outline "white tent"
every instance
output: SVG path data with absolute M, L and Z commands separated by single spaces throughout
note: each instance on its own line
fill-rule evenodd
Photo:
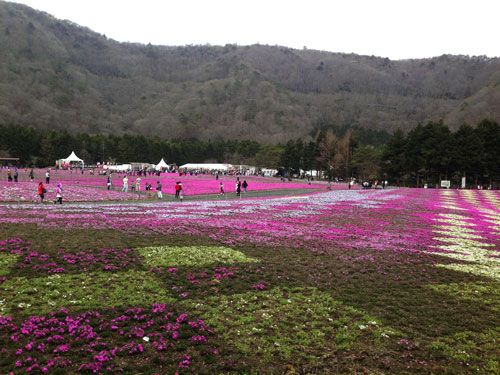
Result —
M 211 171 L 214 170 L 223 171 L 227 171 L 229 166 L 230 167 L 232 166 L 229 164 L 207 163 L 199 163 L 197 164 L 193 163 L 189 163 L 183 165 L 179 167 L 180 170 L 184 169 L 189 170 L 207 170 Z
M 104 165 L 104 167 L 102 168 L 112 171 L 121 172 L 125 172 L 131 170 L 131 164 L 122 164 L 120 165 L 108 165 L 110 166 Z
M 165 162 L 163 158 L 162 158 L 160 162 L 156 165 L 155 169 L 157 170 L 161 170 L 166 169 L 169 167 L 167 163 Z
M 58 166 L 61 167 L 66 165 L 77 164 L 82 166 L 83 168 L 84 164 L 84 161 L 78 157 L 76 155 L 73 150 L 72 152 L 67 158 L 63 159 L 59 159 L 57 162 Z

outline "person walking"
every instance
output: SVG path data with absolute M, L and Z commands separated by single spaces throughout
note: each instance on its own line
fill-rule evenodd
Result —
M 124 192 L 128 192 L 128 178 L 126 174 L 123 178 L 123 187 L 121 191 Z
M 45 172 L 46 184 L 48 184 L 50 183 L 50 173 L 48 169 L 46 173 Z
M 35 170 L 31 169 L 29 175 L 30 181 L 33 181 L 34 179 L 34 171 Z
M 111 176 L 108 176 L 107 179 L 107 190 L 110 190 L 111 188 L 111 184 L 112 186 L 111 181 Z
M 241 184 L 239 180 L 239 178 L 236 182 L 236 196 L 240 196 L 241 194 Z
M 45 187 L 42 182 L 39 182 L 38 189 L 38 194 L 40 198 L 40 203 L 43 203 L 45 195 L 45 194 L 47 191 Z
M 175 197 L 178 198 L 179 198 L 179 196 L 181 192 L 181 185 L 180 181 L 177 181 L 175 184 Z
M 10 169 L 9 170 L 8 168 L 7 173 L 8 182 L 12 182 L 12 173 Z
M 225 192 L 224 191 L 224 187 L 223 182 L 220 182 L 219 186 L 220 188 L 220 193 L 222 196 Z
M 54 205 L 55 204 L 57 203 L 62 204 L 63 194 L 62 184 L 60 183 L 57 184 L 56 195 L 56 201 L 54 201 Z
M 18 178 L 19 174 L 17 168 L 16 168 L 13 175 L 14 177 L 14 182 L 18 182 Z
M 157 187 L 156 187 L 158 199 L 162 199 L 162 186 L 160 181 L 157 181 Z
M 248 185 L 248 184 L 245 179 L 242 184 L 243 189 L 243 193 L 246 193 Z

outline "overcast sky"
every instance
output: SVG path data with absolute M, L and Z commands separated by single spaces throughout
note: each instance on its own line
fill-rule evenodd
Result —
M 392 59 L 421 58 L 448 54 L 500 56 L 498 18 L 500 14 L 500 0 L 301 0 L 254 0 L 248 1 L 226 0 L 15 0 L 63 19 L 67 19 L 118 41 L 149 43 L 159 45 L 176 45 L 199 44 L 224 45 L 230 43 L 241 45 L 264 44 L 338 52 L 380 56 Z

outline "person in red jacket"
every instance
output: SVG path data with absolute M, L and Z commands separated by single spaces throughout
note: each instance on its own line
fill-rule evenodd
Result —
M 180 194 L 181 188 L 180 182 L 177 182 L 175 186 L 175 198 L 179 198 Z
M 40 199 L 40 203 L 43 203 L 44 197 L 44 195 L 47 191 L 45 187 L 41 181 L 38 186 L 38 192 Z

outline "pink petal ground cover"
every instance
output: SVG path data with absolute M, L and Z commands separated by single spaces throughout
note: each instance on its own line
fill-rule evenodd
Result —
M 126 200 L 137 199 L 137 196 L 120 192 L 123 186 L 123 174 L 113 174 L 112 189 L 107 192 L 107 176 L 90 175 L 88 171 L 83 175 L 76 171 L 72 172 L 63 170 L 51 171 L 50 184 L 45 184 L 45 171 L 38 170 L 35 174 L 35 180 L 31 183 L 26 177 L 30 171 L 20 170 L 21 176 L 18 183 L 8 182 L 4 179 L 0 179 L 0 202 L 27 201 L 35 202 L 39 200 L 37 192 L 38 182 L 44 182 L 48 191 L 47 200 L 55 200 L 55 191 L 58 183 L 62 183 L 64 190 L 64 200 L 73 202 Z M 153 189 L 151 193 L 154 195 L 158 180 L 162 185 L 163 194 L 175 194 L 175 186 L 177 181 L 182 181 L 183 195 L 197 195 L 218 194 L 220 190 L 220 185 L 222 181 L 226 193 L 235 193 L 235 186 L 236 176 L 220 176 L 218 181 L 214 176 L 208 175 L 183 175 L 162 173 L 161 176 L 141 176 L 141 191 L 145 192 L 146 183 L 152 184 Z M 326 182 L 313 182 L 309 184 L 301 180 L 281 183 L 279 179 L 253 176 L 240 176 L 240 181 L 247 180 L 249 186 L 247 191 L 257 191 L 277 189 L 326 189 Z M 333 184 L 331 189 L 346 189 L 347 184 Z M 129 176 L 129 192 L 132 182 L 136 182 L 138 176 Z
M 2 348 L 3 356 L 14 354 L 17 373 L 63 373 L 65 368 L 74 368 L 73 364 L 77 365 L 78 373 L 104 373 L 111 374 L 128 372 L 119 366 L 123 361 L 119 357 L 139 357 L 144 361 L 175 361 L 179 369 L 190 367 L 192 361 L 199 358 L 176 351 L 177 337 L 186 335 L 191 336 L 191 340 L 198 343 L 204 356 L 217 356 L 217 349 L 212 345 L 208 344 L 207 340 L 213 333 L 201 319 L 190 320 L 188 314 L 176 312 L 172 305 L 155 304 L 149 309 L 133 308 L 118 312 L 113 308 L 103 312 L 90 311 L 75 316 L 70 314 L 63 308 L 46 316 L 30 317 L 19 326 L 12 322 L 12 317 L 0 317 L 0 334 L 8 332 L 13 345 L 8 351 Z M 121 346 L 108 346 L 106 338 L 109 334 L 122 336 Z M 42 361 L 38 359 L 42 353 L 50 353 L 50 359 Z
M 106 201 L 123 200 L 138 199 L 135 195 L 119 191 L 100 189 L 96 189 L 84 186 L 66 185 L 63 184 L 63 201 L 79 202 L 92 201 Z M 38 182 L 19 182 L 17 183 L 0 181 L 0 202 L 39 202 L 40 200 L 38 193 Z M 50 202 L 56 200 L 56 191 L 57 183 L 53 182 L 49 184 L 44 184 L 47 190 L 45 197 L 45 201 Z
M 52 206 L 9 205 L 0 207 L 0 223 L 34 223 L 42 227 L 64 228 L 68 229 L 81 228 L 110 228 L 129 233 L 170 233 L 204 235 L 228 244 L 247 243 L 262 244 L 268 246 L 306 246 L 315 251 L 323 251 L 332 246 L 340 246 L 347 249 L 368 248 L 376 250 L 437 251 L 438 235 L 431 230 L 439 214 L 456 211 L 441 207 L 442 190 L 399 189 L 393 190 L 351 191 L 334 191 L 308 196 L 271 199 L 228 201 L 209 201 L 174 203 L 112 204 L 95 204 Z M 472 206 L 457 192 L 460 201 L 478 231 L 496 247 L 499 243 L 499 231 L 492 231 L 491 226 L 500 225 L 482 211 Z M 484 206 L 498 215 L 498 209 L 483 200 Z M 498 198 L 498 192 L 492 192 L 493 196 Z
M 236 201 L 161 202 L 135 203 L 67 204 L 62 206 L 27 204 L 0 205 L 0 224 L 33 224 L 39 227 L 67 230 L 80 229 L 113 229 L 127 235 L 154 236 L 158 234 L 207 237 L 214 241 L 235 247 L 253 245 L 267 248 L 306 249 L 313 255 L 332 256 L 341 261 L 359 265 L 358 272 L 374 271 L 382 277 L 397 280 L 412 272 L 416 284 L 433 283 L 431 276 L 441 267 L 500 281 L 500 193 L 495 191 L 438 190 L 432 189 L 398 189 L 394 190 L 338 190 L 304 196 L 267 199 L 244 199 Z M 172 306 L 162 308 L 161 314 L 155 316 L 158 305 L 150 311 L 127 310 L 125 314 L 106 310 L 106 319 L 93 310 L 74 317 L 63 310 L 46 316 L 28 318 L 21 325 L 12 323 L 12 317 L 0 317 L 0 332 L 13 332 L 11 336 L 10 356 L 18 356 L 16 365 L 28 374 L 35 366 L 44 372 L 67 365 L 73 357 L 64 355 L 70 349 L 84 351 L 81 370 L 112 373 L 121 371 L 115 360 L 121 351 L 130 351 L 144 358 L 166 357 L 171 344 L 175 345 L 174 333 L 186 327 L 193 340 L 199 340 L 206 355 L 216 355 L 217 350 L 210 340 L 211 331 L 201 321 L 190 321 Z M 90 270 L 121 271 L 140 261 L 133 250 L 98 249 L 72 254 L 61 251 L 53 255 L 32 251 L 29 244 L 18 238 L 0 244 L 0 252 L 15 254 L 21 259 L 11 267 L 38 273 L 64 273 L 74 267 Z M 199 284 L 207 289 L 213 284 L 204 284 L 205 279 L 230 280 L 241 271 L 237 267 L 209 272 L 188 273 L 187 277 L 194 287 Z M 35 351 L 48 348 L 55 353 L 50 362 L 39 363 L 33 360 Z M 126 339 L 120 347 L 107 348 L 104 337 L 111 334 L 125 335 Z M 177 353 L 178 368 L 192 365 L 193 359 L 189 353 Z M 273 287 L 269 279 L 253 283 L 250 289 L 256 293 Z M 141 341 L 145 334 L 157 344 L 145 356 Z M 179 268 L 171 267 L 168 272 L 175 276 Z M 177 291 L 180 298 L 187 297 L 186 291 Z M 311 278 L 321 278 L 311 270 Z M 154 273 L 160 270 L 151 268 L 149 272 Z M 127 321 L 126 328 L 120 326 Z

